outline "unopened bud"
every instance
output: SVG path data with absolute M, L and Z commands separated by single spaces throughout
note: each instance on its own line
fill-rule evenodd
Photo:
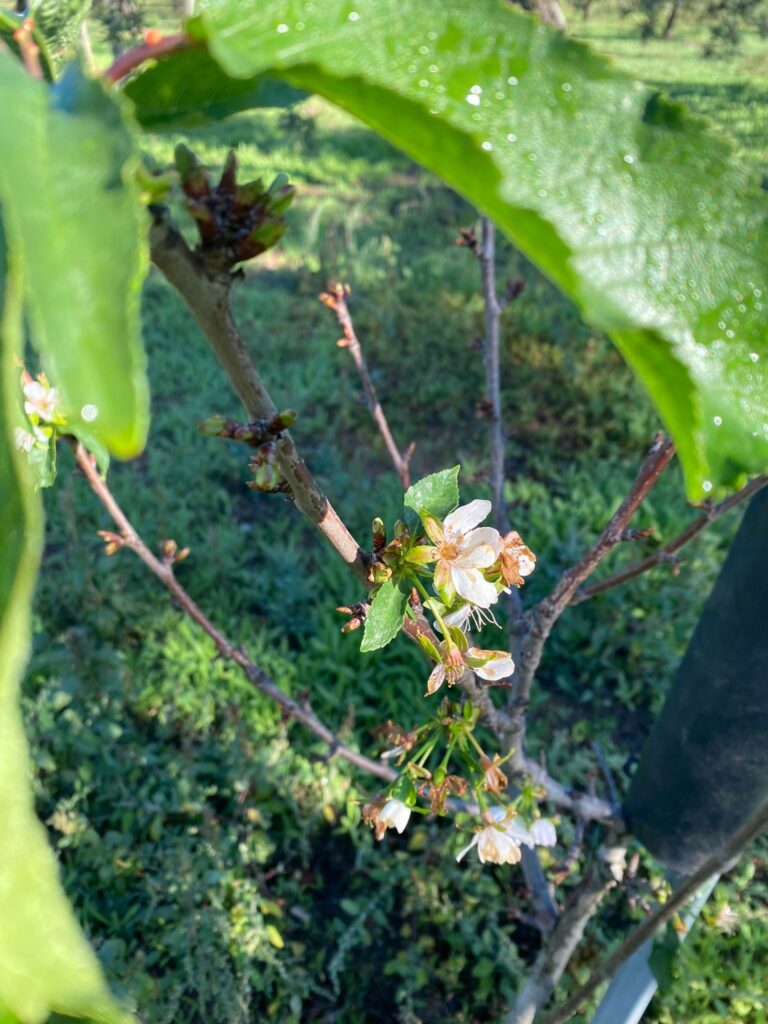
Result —
M 292 409 L 288 409 L 278 413 L 269 423 L 269 428 L 271 433 L 276 434 L 291 428 L 298 418 L 298 413 Z
M 373 519 L 371 528 L 373 543 L 373 548 L 375 552 L 382 550 L 386 544 L 386 530 L 382 519 L 377 517 Z
M 375 584 L 381 584 L 391 579 L 393 573 L 391 568 L 377 561 L 371 568 L 369 575 L 370 581 Z
M 229 436 L 229 430 L 228 425 L 230 421 L 222 415 L 214 415 L 206 419 L 199 423 L 197 429 L 204 436 L 214 437 Z
M 359 629 L 363 624 L 364 620 L 358 616 L 354 616 L 340 628 L 341 633 L 346 634 Z
M 160 542 L 159 547 L 162 556 L 165 561 L 171 562 L 175 560 L 177 552 L 177 543 L 172 539 L 167 539 Z
M 394 533 L 396 538 L 406 545 L 410 539 L 410 532 L 405 522 L 401 520 L 396 520 L 394 527 Z
M 124 545 L 125 541 L 123 537 L 111 531 L 98 531 L 98 535 L 105 541 L 105 547 L 104 551 L 105 555 L 110 556 L 119 551 Z

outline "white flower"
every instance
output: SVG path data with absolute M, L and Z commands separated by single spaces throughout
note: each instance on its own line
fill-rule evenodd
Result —
M 521 857 L 521 846 L 532 848 L 537 845 L 542 846 L 553 846 L 556 841 L 555 828 L 549 820 L 539 819 L 529 831 L 518 819 L 508 817 L 512 812 L 502 807 L 491 807 L 483 816 L 486 825 L 476 833 L 473 839 L 457 856 L 457 861 L 461 860 L 469 850 L 477 846 L 479 859 L 483 863 L 490 862 L 499 864 L 520 862 Z
M 556 831 L 554 825 L 550 820 L 541 818 L 534 822 L 530 829 L 530 833 L 536 845 L 539 846 L 550 847 L 555 845 L 557 841 Z
M 502 577 L 505 583 L 518 587 L 522 586 L 525 577 L 531 574 L 535 568 L 536 558 L 532 551 L 525 545 L 517 531 L 510 531 L 502 540 L 503 545 L 499 559 Z
M 461 679 L 466 670 L 464 659 L 459 649 L 453 643 L 449 644 L 444 642 L 439 645 L 439 653 L 442 660 L 433 667 L 427 682 L 426 697 L 438 691 L 447 679 L 448 685 L 453 685 Z
M 498 600 L 497 587 L 485 579 L 481 570 L 486 569 L 495 563 L 502 550 L 503 544 L 500 534 L 493 528 L 476 528 L 489 514 L 492 506 L 488 500 L 475 500 L 457 509 L 446 517 L 442 525 L 430 517 L 424 517 L 425 530 L 435 546 L 432 552 L 433 559 L 437 562 L 434 577 L 435 586 L 441 588 L 450 582 L 457 594 L 478 607 L 487 608 Z
M 47 385 L 38 380 L 27 380 L 23 385 L 23 392 L 25 400 L 24 405 L 25 412 L 29 415 L 35 414 L 45 421 L 50 422 L 54 419 L 59 398 L 58 390 Z
M 482 816 L 487 823 L 485 827 L 476 832 L 472 840 L 456 857 L 458 862 L 476 845 L 481 863 L 512 864 L 519 862 L 521 858 L 521 852 L 519 844 L 509 833 L 504 821 L 508 812 L 502 807 L 493 807 Z
M 26 453 L 30 453 L 36 444 L 43 447 L 47 446 L 49 442 L 49 438 L 45 432 L 39 426 L 33 426 L 31 433 L 20 427 L 14 428 L 14 444 L 17 449 Z
M 515 664 L 510 654 L 502 651 L 488 650 L 470 647 L 465 654 L 465 663 L 481 678 L 491 681 L 495 681 L 510 676 L 515 670 Z
M 35 438 L 33 434 L 17 426 L 14 430 L 14 444 L 17 449 L 26 453 L 30 453 L 35 443 Z
M 380 811 L 380 820 L 385 828 L 395 828 L 399 834 L 402 834 L 408 823 L 411 813 L 411 809 L 403 802 L 396 798 L 389 798 Z
M 426 696 L 433 694 L 447 681 L 452 686 L 460 680 L 468 668 L 484 679 L 493 681 L 507 677 L 514 672 L 515 666 L 510 654 L 506 652 L 480 649 L 472 646 L 464 654 L 452 643 L 442 642 L 439 646 L 440 661 L 433 668 L 428 679 Z

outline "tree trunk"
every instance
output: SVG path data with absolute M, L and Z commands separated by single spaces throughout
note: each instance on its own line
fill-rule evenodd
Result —
M 765 611 L 768 606 L 768 489 L 753 497 L 644 750 L 626 800 L 625 813 L 630 830 L 663 862 L 683 874 L 692 874 L 738 830 L 768 794 L 768 634 Z
M 669 38 L 676 23 L 679 12 L 683 5 L 683 0 L 673 0 L 673 4 L 666 23 L 662 32 L 662 38 L 665 39 Z

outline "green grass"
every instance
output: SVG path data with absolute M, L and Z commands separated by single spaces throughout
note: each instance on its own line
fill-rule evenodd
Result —
M 516 917 L 526 907 L 520 872 L 455 865 L 456 835 L 443 822 L 423 824 L 377 846 L 355 820 L 355 804 L 371 787 L 343 763 L 321 761 L 322 747 L 243 684 L 128 553 L 105 559 L 94 531 L 111 525 L 62 452 L 60 480 L 49 495 L 46 557 L 37 600 L 37 633 L 25 693 L 40 812 L 60 856 L 65 882 L 112 981 L 147 1022 L 327 1021 L 477 1024 L 498 1019 L 536 948 L 537 936 Z M 236 294 L 236 314 L 278 404 L 300 410 L 295 435 L 314 473 L 363 544 L 373 515 L 397 516 L 400 488 L 364 407 L 350 356 L 335 345 L 339 327 L 315 297 L 330 279 L 351 281 L 351 311 L 397 439 L 418 441 L 413 467 L 416 476 L 461 461 L 463 497 L 487 496 L 485 426 L 475 410 L 484 396 L 478 266 L 453 240 L 475 214 L 453 193 L 351 119 L 313 98 L 287 120 L 272 112 L 241 116 L 213 128 L 151 139 L 148 154 L 162 166 L 181 138 L 214 168 L 234 146 L 245 177 L 287 172 L 299 190 L 284 243 L 248 268 Z M 148 451 L 134 463 L 112 467 L 112 488 L 150 544 L 170 536 L 193 551 L 178 573 L 194 597 L 291 694 L 310 691 L 316 711 L 362 749 L 373 751 L 372 729 L 390 716 L 409 726 L 419 713 L 426 665 L 408 643 L 399 639 L 379 657 L 360 655 L 357 636 L 340 636 L 336 605 L 360 599 L 359 587 L 284 500 L 245 489 L 248 457 L 235 445 L 200 437 L 194 425 L 214 412 L 238 416 L 238 404 L 186 309 L 155 272 L 143 296 L 154 415 Z M 540 596 L 593 538 L 626 489 L 658 424 L 646 398 L 611 345 L 581 324 L 574 309 L 520 256 L 501 242 L 498 279 L 521 277 L 527 289 L 504 316 L 502 374 L 508 440 L 507 493 L 513 523 L 540 558 L 528 597 Z M 551 772 L 582 786 L 596 766 L 589 739 L 599 738 L 622 787 L 683 649 L 736 524 L 733 517 L 692 546 L 677 577 L 666 568 L 566 613 L 549 646 L 531 711 L 531 750 L 546 751 Z M 686 98 L 734 134 L 742 157 L 765 171 L 765 52 L 750 38 L 744 56 L 727 63 L 700 60 L 701 34 L 686 28 L 668 44 L 640 44 L 625 22 L 605 20 L 576 27 L 642 77 Z M 764 1020 L 729 996 L 756 984 L 755 962 L 768 941 L 759 894 L 766 874 L 756 855 L 757 879 L 721 883 L 720 900 L 729 900 L 755 955 L 724 970 L 730 940 L 713 917 L 699 933 L 676 988 L 656 1003 L 648 1021 Z M 636 521 L 668 537 L 690 519 L 677 470 L 669 472 Z M 590 930 L 569 984 L 633 916 L 617 896 Z M 689 993 L 699 960 L 718 981 L 717 994 Z M 659 870 L 643 857 L 639 886 L 658 880 Z M 614 554 L 605 572 L 654 544 Z

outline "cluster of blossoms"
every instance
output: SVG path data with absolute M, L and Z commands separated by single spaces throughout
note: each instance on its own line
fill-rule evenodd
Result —
M 475 500 L 442 516 L 434 513 L 439 501 L 426 508 L 412 495 L 406 495 L 406 508 L 417 510 L 426 537 L 419 537 L 403 522 L 396 523 L 394 539 L 387 543 L 382 521 L 373 521 L 374 550 L 370 578 L 375 587 L 369 612 L 363 605 L 340 609 L 351 616 L 346 631 L 366 622 L 363 650 L 375 649 L 397 633 L 403 614 L 382 625 L 382 617 L 396 602 L 395 587 L 403 597 L 411 592 L 404 614 L 416 617 L 422 609 L 432 617 L 434 629 L 417 630 L 417 640 L 434 664 L 427 681 L 426 696 L 458 683 L 469 670 L 490 683 L 509 677 L 516 669 L 510 652 L 474 647 L 469 636 L 470 627 L 496 622 L 492 609 L 502 594 L 522 585 L 535 567 L 535 557 L 516 531 L 503 535 L 494 528 L 482 526 L 493 508 L 488 500 Z M 413 813 L 444 815 L 448 806 L 475 818 L 473 839 L 457 856 L 459 861 L 474 847 L 482 863 L 512 864 L 521 860 L 523 846 L 553 846 L 557 840 L 553 823 L 538 817 L 537 794 L 527 785 L 507 806 L 501 806 L 509 785 L 499 756 L 488 757 L 473 733 L 480 714 L 468 699 L 457 702 L 445 697 L 437 707 L 432 720 L 408 732 L 390 722 L 381 730 L 401 771 L 387 792 L 372 799 L 362 808 L 363 820 L 372 827 L 378 840 L 390 829 L 403 833 Z M 428 478 L 432 497 L 449 484 L 453 470 Z M 377 597 L 388 586 L 387 602 Z M 376 644 L 367 643 L 369 630 Z
M 524 825 L 514 809 L 497 805 L 490 807 L 481 814 L 481 822 L 477 827 L 472 839 L 455 857 L 459 862 L 475 847 L 481 863 L 506 864 L 517 864 L 522 858 L 522 847 L 553 847 L 557 841 L 555 826 L 549 819 L 537 818 L 528 828 Z M 387 829 L 395 829 L 399 834 L 403 833 L 409 822 L 413 808 L 398 797 L 391 796 L 387 798 L 379 797 L 366 804 L 363 809 L 363 817 L 367 824 L 371 825 L 378 840 L 382 839 Z
M 501 767 L 503 762 L 499 755 L 487 758 L 473 733 L 478 714 L 469 702 L 461 705 L 444 700 L 435 720 L 407 733 L 390 721 L 379 730 L 385 740 L 397 744 L 388 753 L 399 757 L 400 763 L 409 758 L 405 767 L 386 795 L 378 795 L 363 806 L 362 819 L 373 828 L 376 839 L 381 840 L 389 828 L 403 834 L 413 813 L 445 815 L 449 798 L 466 800 L 471 791 L 479 812 L 472 839 L 456 857 L 460 861 L 475 846 L 481 863 L 514 864 L 521 859 L 523 846 L 553 846 L 556 842 L 555 827 L 550 820 L 537 817 L 536 800 L 541 794 L 525 785 L 511 805 L 488 804 L 487 794 L 493 794 L 496 801 L 503 799 L 509 782 Z M 447 749 L 438 767 L 430 771 L 428 764 L 444 739 Z M 447 765 L 454 755 L 460 760 L 464 774 L 449 774 Z M 428 808 L 418 804 L 419 796 L 429 802 Z M 531 825 L 524 824 L 523 813 Z M 470 805 L 464 802 L 463 807 L 470 811 Z
M 24 410 L 30 429 L 19 426 L 14 429 L 14 441 L 17 448 L 27 454 L 32 453 L 34 449 L 47 450 L 54 432 L 54 427 L 61 424 L 59 391 L 49 384 L 44 374 L 40 373 L 35 380 L 27 371 L 23 371 L 21 380 L 24 403 Z
M 427 696 L 435 693 L 444 683 L 455 684 L 468 668 L 485 681 L 497 681 L 514 673 L 514 661 L 508 652 L 482 649 L 469 645 L 465 631 L 471 621 L 480 626 L 485 621 L 495 622 L 491 608 L 510 586 L 520 587 L 535 567 L 535 557 L 515 530 L 503 536 L 495 528 L 479 526 L 491 512 L 491 503 L 486 500 L 475 500 L 447 515 L 443 521 L 422 513 L 422 522 L 432 545 L 423 547 L 424 564 L 435 563 L 433 585 L 440 598 L 440 605 L 431 600 L 425 602 L 435 615 L 435 627 L 445 638 L 437 648 L 425 637 L 421 644 L 436 664 L 427 681 Z

